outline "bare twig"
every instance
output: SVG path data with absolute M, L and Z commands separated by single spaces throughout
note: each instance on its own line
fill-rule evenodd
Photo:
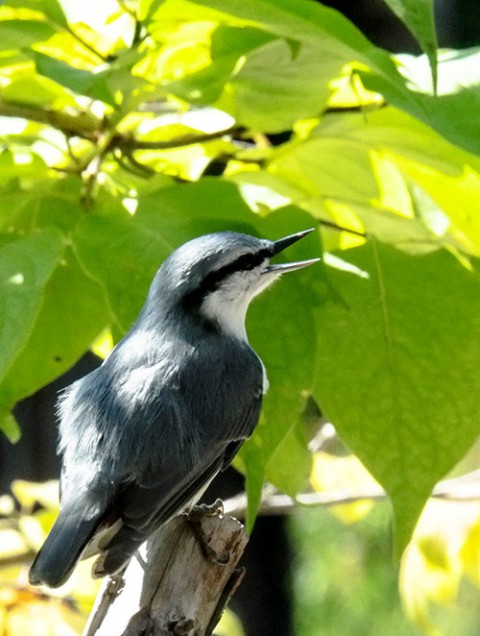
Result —
M 270 486 L 264 489 L 259 509 L 259 514 L 268 515 L 285 515 L 300 507 L 332 506 L 352 503 L 365 500 L 384 500 L 387 496 L 384 490 L 378 485 L 358 489 L 353 488 L 333 490 L 328 492 L 312 492 L 300 494 L 294 499 L 277 491 Z M 480 469 L 458 478 L 442 481 L 432 491 L 432 498 L 460 502 L 480 500 Z M 244 518 L 247 508 L 247 497 L 244 492 L 223 502 L 225 513 L 240 519 Z
M 21 118 L 40 123 L 49 125 L 62 132 L 67 136 L 74 135 L 91 141 L 95 141 L 98 134 L 102 127 L 102 121 L 90 113 L 82 112 L 71 114 L 63 111 L 47 110 L 30 106 L 5 101 L 0 98 L 0 116 Z
M 245 130 L 241 127 L 236 126 L 210 133 L 195 134 L 187 135 L 166 141 L 149 141 L 139 140 L 132 137 L 118 136 L 115 140 L 115 146 L 125 152 L 137 150 L 164 150 L 178 148 L 205 142 L 221 138 L 225 136 L 231 136 L 235 134 L 239 134 Z
M 155 174 L 155 170 L 149 166 L 141 163 L 134 156 L 132 151 L 125 151 L 124 154 L 125 159 L 127 160 L 136 171 L 137 174 L 145 178 L 154 174 Z
M 366 239 L 366 233 L 346 227 L 324 219 L 319 219 L 319 224 L 326 227 L 339 231 L 343 231 L 353 235 L 359 236 Z

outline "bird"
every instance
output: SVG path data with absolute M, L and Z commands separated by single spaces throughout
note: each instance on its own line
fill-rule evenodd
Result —
M 29 570 L 30 584 L 58 587 L 68 579 L 79 560 L 97 554 L 91 575 L 95 578 L 120 573 L 137 550 L 157 528 L 196 503 L 216 475 L 230 464 L 243 442 L 250 437 L 258 421 L 268 382 L 263 362 L 248 342 L 245 323 L 249 302 L 283 274 L 317 263 L 318 258 L 274 265 L 270 259 L 314 230 L 308 229 L 274 241 L 231 231 L 217 232 L 196 237 L 174 250 L 155 274 L 144 305 L 132 327 L 97 369 L 71 384 L 58 398 L 59 436 L 58 451 L 62 458 L 59 515 Z

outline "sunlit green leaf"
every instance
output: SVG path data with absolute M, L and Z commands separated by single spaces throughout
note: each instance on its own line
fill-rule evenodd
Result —
M 67 27 L 67 21 L 61 5 L 57 0 L 4 0 L 4 5 L 8 7 L 23 9 L 29 9 L 43 13 L 52 23 Z
M 29 47 L 38 42 L 43 41 L 55 34 L 55 29 L 50 23 L 34 20 L 0 20 L 0 50 L 12 50 L 25 48 Z
M 75 68 L 62 61 L 40 53 L 35 53 L 34 57 L 38 73 L 77 93 L 89 96 L 95 99 L 99 99 L 109 104 L 114 104 L 114 100 L 113 96 L 107 87 L 104 78 L 98 76 L 89 71 L 83 69 Z
M 32 77 L 18 79 L 13 81 L 2 90 L 2 96 L 6 101 L 35 106 L 53 106 L 54 104 L 63 106 L 76 105 L 71 95 L 56 83 L 45 77 L 37 76 L 30 76 Z
M 470 253 L 478 254 L 477 217 L 469 213 L 470 206 L 480 205 L 480 165 L 478 157 L 451 144 L 422 123 L 395 109 L 384 108 L 368 114 L 333 115 L 325 117 L 306 140 L 295 140 L 274 151 L 267 170 L 278 182 L 271 181 L 271 186 L 305 209 L 322 219 L 330 216 L 341 225 L 355 229 L 352 219 L 357 218 L 361 225 L 358 229 L 364 229 L 381 240 L 390 242 L 413 253 L 433 249 L 442 245 L 454 245 Z M 433 211 L 424 213 L 422 207 L 428 203 L 425 198 L 420 202 L 420 189 L 426 193 L 437 207 L 436 218 L 444 220 L 440 224 L 433 222 Z M 248 182 L 262 183 L 261 173 L 247 173 L 233 177 L 245 187 Z
M 346 65 L 356 59 L 373 68 L 381 75 L 386 74 L 399 90 L 404 90 L 404 83 L 387 54 L 376 48 L 338 12 L 312 2 L 295 2 L 291 0 L 247 0 L 240 2 L 221 3 L 216 0 L 201 0 L 189 2 L 185 0 L 169 0 L 159 3 L 153 3 L 144 7 L 152 26 L 175 23 L 180 15 L 188 14 L 192 20 L 219 22 L 222 28 L 229 28 L 229 46 L 215 52 L 215 34 L 212 39 L 213 65 L 171 87 L 173 93 L 178 89 L 182 95 L 195 100 L 196 89 L 201 97 L 206 85 L 210 88 L 208 94 L 212 98 L 214 87 L 217 92 L 222 81 L 226 84 L 217 104 L 236 118 L 239 123 L 258 129 L 274 132 L 290 128 L 298 117 L 313 117 L 323 110 L 332 90 L 331 81 L 339 76 Z M 259 45 L 254 36 L 259 31 L 276 36 L 275 40 Z M 230 71 L 236 54 L 238 59 L 234 72 Z
M 388 102 L 409 113 L 435 130 L 452 143 L 478 155 L 480 150 L 480 144 L 477 133 L 480 116 L 480 94 L 479 81 L 478 48 L 449 54 L 441 56 L 438 68 L 438 96 L 431 95 L 431 85 L 425 80 L 418 82 L 425 74 L 419 73 L 418 65 L 409 63 L 405 74 L 410 78 L 413 85 L 411 91 L 401 90 L 398 83 L 392 81 L 387 75 L 382 76 L 362 70 L 358 72 L 368 89 L 379 92 L 386 98 Z M 457 116 L 460 111 L 462 116 Z
M 335 425 L 348 447 L 355 452 L 390 495 L 395 510 L 398 547 L 400 551 L 406 546 L 418 516 L 434 484 L 450 470 L 478 436 L 478 366 L 480 362 L 480 282 L 477 276 L 463 267 L 444 250 L 413 258 L 384 245 L 372 241 L 365 246 L 348 252 L 348 258 L 364 275 L 331 269 L 328 276 L 337 298 L 318 307 L 318 354 L 321 361 L 316 378 L 315 396 L 322 409 Z
M 303 186 L 304 190 L 312 196 L 321 195 L 325 198 L 338 198 L 349 201 L 372 201 L 379 198 L 379 188 L 372 169 L 372 163 L 369 157 L 368 150 L 364 145 L 350 143 L 347 139 L 342 139 L 340 135 L 336 138 L 332 135 L 325 135 L 325 138 L 318 137 L 281 152 L 269 163 L 269 171 L 279 176 L 297 186 Z
M 474 153 L 465 151 L 451 143 L 426 125 L 398 109 L 390 108 L 383 108 L 370 112 L 366 115 L 359 113 L 343 116 L 329 116 L 324 118 L 318 127 L 314 129 L 312 136 L 316 138 L 323 138 L 348 139 L 359 144 L 362 148 L 381 150 L 426 164 L 436 170 L 450 174 L 461 174 L 464 163 L 471 165 L 480 171 L 480 160 Z

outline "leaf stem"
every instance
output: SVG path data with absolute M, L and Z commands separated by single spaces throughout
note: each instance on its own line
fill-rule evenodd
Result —
M 64 29 L 85 48 L 100 59 L 103 63 L 109 61 L 110 56 L 105 56 L 102 54 L 73 30 L 68 24 Z
M 132 137 L 118 136 L 115 140 L 115 146 L 119 148 L 124 152 L 138 150 L 163 150 L 177 148 L 202 143 L 224 137 L 242 133 L 245 128 L 238 126 L 231 126 L 233 127 L 210 133 L 203 133 L 199 135 L 194 134 L 186 135 L 167 141 L 150 141 L 138 140 Z

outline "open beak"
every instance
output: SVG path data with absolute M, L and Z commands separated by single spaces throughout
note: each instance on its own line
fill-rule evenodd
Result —
M 262 273 L 267 273 L 274 272 L 278 274 L 282 274 L 286 272 L 297 270 L 320 261 L 320 257 L 308 260 L 282 264 L 270 264 L 264 269 Z M 273 256 L 281 252 L 291 245 L 312 232 L 315 228 L 310 228 L 310 229 L 299 232 L 280 239 L 274 242 Z

